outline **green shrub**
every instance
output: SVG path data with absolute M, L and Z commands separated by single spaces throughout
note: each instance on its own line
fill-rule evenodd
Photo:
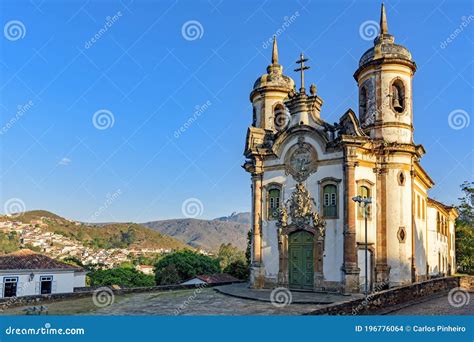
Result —
M 241 260 L 236 260 L 228 265 L 224 270 L 224 273 L 226 273 L 235 277 L 242 280 L 247 280 L 249 277 L 250 271 L 248 265 L 245 261 Z
M 109 269 L 93 271 L 88 274 L 90 281 L 91 286 L 96 286 L 119 285 L 123 287 L 141 287 L 154 286 L 155 284 L 154 280 L 152 275 L 146 275 L 132 268 L 116 268 L 112 269 Z
M 167 255 L 155 264 L 155 276 L 156 284 L 161 285 L 178 284 L 198 275 L 218 273 L 220 271 L 219 264 L 219 260 L 187 250 L 183 251 L 180 251 Z

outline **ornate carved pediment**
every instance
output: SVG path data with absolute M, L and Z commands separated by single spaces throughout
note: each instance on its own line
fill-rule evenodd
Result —
M 314 147 L 304 141 L 304 137 L 300 136 L 297 144 L 287 155 L 285 162 L 285 169 L 287 174 L 291 174 L 296 181 L 301 182 L 307 179 L 309 175 L 316 171 L 317 167 L 317 155 Z
M 313 211 L 312 206 L 314 202 L 309 193 L 302 183 L 298 183 L 295 190 L 287 201 L 283 204 L 279 214 L 278 226 L 281 228 L 287 228 L 291 227 L 301 229 L 314 228 L 320 237 L 323 237 L 325 233 L 325 222 L 316 211 Z

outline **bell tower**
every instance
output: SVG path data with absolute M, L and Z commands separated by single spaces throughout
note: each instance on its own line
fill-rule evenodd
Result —
M 295 88 L 294 81 L 289 77 L 283 74 L 283 68 L 279 63 L 278 49 L 276 37 L 274 37 L 273 43 L 271 64 L 267 68 L 267 73 L 258 78 L 254 84 L 253 90 L 250 95 L 250 100 L 253 106 L 253 121 L 252 126 L 266 130 L 274 133 L 285 128 L 288 125 L 289 117 L 283 101 L 288 97 L 288 93 Z
M 408 49 L 403 46 L 395 44 L 394 36 L 388 33 L 388 27 L 385 8 L 382 3 L 380 19 L 380 29 L 379 34 L 374 41 L 374 46 L 363 54 L 359 62 L 359 67 L 354 75 L 359 87 L 359 120 L 366 134 L 375 139 L 380 139 L 390 143 L 413 144 L 413 118 L 412 95 L 412 79 L 417 67 Z

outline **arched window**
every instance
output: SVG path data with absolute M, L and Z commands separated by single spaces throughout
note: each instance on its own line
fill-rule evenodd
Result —
M 360 89 L 359 104 L 359 118 L 361 122 L 365 122 L 365 118 L 367 111 L 367 91 L 365 87 L 365 86 Z
M 370 188 L 364 185 L 358 187 L 358 196 L 365 198 L 371 197 L 371 195 Z M 359 218 L 364 218 L 364 206 L 363 204 L 359 204 L 358 207 Z M 371 205 L 368 205 L 367 210 L 367 217 L 370 218 L 371 216 Z
M 279 131 L 285 130 L 289 123 L 289 119 L 290 119 L 289 115 L 286 110 L 283 104 L 279 103 L 280 104 L 275 105 L 273 112 L 275 129 Z
M 278 218 L 279 211 L 280 205 L 280 189 L 277 189 L 273 188 L 268 191 L 268 219 L 270 220 L 274 220 Z
M 405 88 L 403 83 L 400 79 L 396 79 L 392 84 L 391 89 L 391 103 L 392 109 L 396 111 L 397 113 L 401 113 L 404 112 L 405 108 Z
M 323 216 L 327 218 L 330 217 L 336 217 L 337 215 L 337 189 L 336 185 L 330 184 L 323 187 Z
M 440 214 L 441 213 L 437 212 L 437 217 L 436 221 L 437 227 L 437 233 L 440 233 L 441 231 L 441 221 Z

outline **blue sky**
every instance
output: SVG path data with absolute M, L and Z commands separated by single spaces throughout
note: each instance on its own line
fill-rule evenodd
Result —
M 255 79 L 265 72 L 272 53 L 265 43 L 280 29 L 278 36 L 280 59 L 286 73 L 296 79 L 294 62 L 302 50 L 310 58 L 306 81 L 315 83 L 323 100 L 322 118 L 333 123 L 349 108 L 357 109 L 357 88 L 353 76 L 359 57 L 372 45 L 370 25 L 379 19 L 380 3 L 376 1 L 109 1 L 22 1 L 2 0 L 0 22 L 4 30 L 0 41 L 1 181 L 1 212 L 14 205 L 27 210 L 46 209 L 73 219 L 89 221 L 142 221 L 183 217 L 183 204 L 195 209 L 198 218 L 210 218 L 250 209 L 250 178 L 241 167 L 246 130 L 251 121 L 251 107 L 248 97 Z M 473 110 L 473 5 L 468 1 L 387 1 L 386 6 L 390 33 L 411 51 L 419 68 L 413 81 L 415 141 L 424 145 L 427 152 L 421 163 L 436 182 L 430 196 L 449 204 L 457 202 L 459 185 L 473 175 L 473 123 L 469 123 Z M 188 127 L 176 133 L 191 118 L 197 118 Z

